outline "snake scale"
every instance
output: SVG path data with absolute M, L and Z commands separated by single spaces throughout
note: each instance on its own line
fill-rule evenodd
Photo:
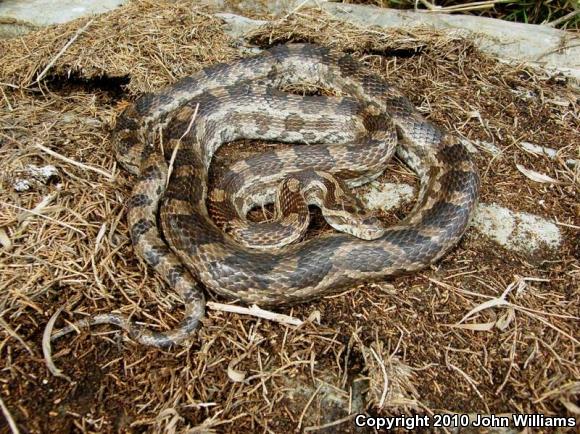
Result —
M 186 307 L 185 319 L 174 330 L 158 333 L 135 324 L 125 316 L 112 313 L 95 315 L 54 333 L 53 340 L 79 327 L 101 323 L 115 324 L 127 330 L 138 343 L 164 347 L 184 342 L 198 326 L 205 310 L 204 288 L 223 297 L 262 306 L 281 306 L 309 300 L 344 288 L 346 286 L 380 279 L 420 269 L 440 259 L 462 237 L 478 199 L 479 177 L 474 163 L 463 145 L 452 135 L 434 126 L 419 114 L 406 97 L 347 54 L 313 44 L 281 44 L 256 55 L 224 64 L 214 64 L 154 94 L 145 94 L 119 116 L 112 135 L 118 159 L 126 169 L 140 176 L 127 203 L 130 232 L 135 251 L 181 295 Z M 384 229 L 376 226 L 372 217 L 358 211 L 359 203 L 345 191 L 377 177 L 394 152 L 421 177 L 420 193 L 414 208 L 400 224 Z M 220 145 L 240 138 L 301 142 L 290 149 L 276 150 L 234 164 L 214 190 L 208 192 L 208 172 L 213 155 Z M 307 223 L 308 203 L 328 208 L 328 217 L 347 232 L 349 216 L 360 223 L 350 234 L 334 231 L 300 243 L 282 245 L 300 238 Z M 254 204 L 276 202 L 277 218 L 272 223 L 249 224 L 244 215 Z M 341 96 L 300 96 L 281 91 L 286 86 L 307 83 L 330 89 Z M 214 214 L 222 227 L 210 216 Z

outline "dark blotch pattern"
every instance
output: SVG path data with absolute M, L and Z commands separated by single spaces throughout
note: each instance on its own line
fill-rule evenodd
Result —
M 186 268 L 182 265 L 176 265 L 169 270 L 167 277 L 168 283 L 173 287 L 175 287 L 182 276 L 188 272 Z
M 143 258 L 150 266 L 155 267 L 161 262 L 161 259 L 167 256 L 172 253 L 166 245 L 161 245 L 157 246 L 151 246 L 148 250 L 144 252 Z
M 127 202 L 127 207 L 129 210 L 135 208 L 139 208 L 145 206 L 151 205 L 153 201 L 148 194 L 133 194 L 135 195 L 131 196 Z
M 159 180 L 162 178 L 162 174 L 159 168 L 155 165 L 152 165 L 145 168 L 141 171 L 141 179 L 149 181 L 154 181 Z
M 288 279 L 289 286 L 299 288 L 314 286 L 324 278 L 333 268 L 333 260 L 332 253 L 340 246 L 341 242 L 339 238 L 331 238 L 329 243 L 325 245 L 319 240 L 313 240 L 310 244 L 310 249 L 297 250 L 296 255 L 298 260 L 296 269 L 288 274 Z
M 131 237 L 133 244 L 139 243 L 141 237 L 156 225 L 153 222 L 147 219 L 139 219 L 131 228 Z
M 196 247 L 214 243 L 223 243 L 224 239 L 224 234 L 218 229 L 214 227 L 209 227 L 205 221 L 206 216 L 201 216 L 186 214 L 173 214 L 168 216 L 167 223 L 164 227 L 169 226 L 182 232 L 180 239 L 188 243 L 178 246 L 179 249 L 186 251 L 190 254 L 197 254 Z
M 418 246 L 426 245 L 431 244 L 431 239 L 426 236 L 421 235 L 417 229 L 411 228 L 404 229 L 400 229 L 395 231 L 388 232 L 388 238 L 390 242 L 396 245 L 400 248 L 406 251 L 411 251 Z
M 165 194 L 165 199 L 172 199 L 190 202 L 200 200 L 202 192 L 201 187 L 198 183 L 192 183 L 190 177 L 186 176 L 179 177 L 175 176 L 171 178 L 171 182 Z
M 304 126 L 304 122 L 301 116 L 300 116 L 296 114 L 292 114 L 288 116 L 287 116 L 284 122 L 285 128 L 286 130 L 291 131 L 300 131 Z
M 139 123 L 133 118 L 129 115 L 124 113 L 119 116 L 119 117 L 116 121 L 115 129 L 118 131 L 126 129 L 131 130 L 137 130 L 139 127 Z
M 197 87 L 198 81 L 195 77 L 185 77 L 181 79 L 176 83 L 175 83 L 173 88 L 175 93 L 190 89 Z
M 475 173 L 473 172 L 457 170 L 451 170 L 441 175 L 440 182 L 444 190 L 450 193 L 455 192 L 463 192 L 467 193 L 471 190 L 473 185 L 476 185 L 478 181 Z
M 145 93 L 137 99 L 134 106 L 137 112 L 141 115 L 143 115 L 149 112 L 157 106 L 162 106 L 171 103 L 172 99 L 170 95 L 159 94 Z
M 392 125 L 388 116 L 384 114 L 374 115 L 368 115 L 368 114 L 363 117 L 363 124 L 368 131 L 389 131 Z
M 470 161 L 471 157 L 465 147 L 461 143 L 457 143 L 450 146 L 446 146 L 439 150 L 438 157 L 445 163 L 449 165 L 454 165 L 456 166 L 464 162 Z
M 291 53 L 289 47 L 285 44 L 280 44 L 275 46 L 270 49 L 270 53 L 273 57 L 284 58 L 289 57 L 287 56 Z

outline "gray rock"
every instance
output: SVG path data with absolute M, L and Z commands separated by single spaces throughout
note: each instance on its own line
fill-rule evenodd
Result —
M 5 0 L 0 2 L 0 38 L 6 38 L 20 35 L 36 28 L 53 24 L 64 23 L 75 19 L 84 16 L 103 13 L 125 4 L 129 0 L 14 0 Z
M 246 17 L 230 13 L 218 13 L 214 15 L 224 20 L 225 25 L 224 26 L 224 31 L 235 39 L 242 38 L 247 33 L 263 25 L 268 23 L 268 21 L 258 20 L 251 19 Z
M 471 224 L 478 232 L 507 249 L 526 254 L 532 254 L 543 248 L 555 249 L 562 243 L 560 230 L 556 224 L 542 217 L 524 212 L 514 211 L 496 204 L 482 204 L 477 207 Z M 370 209 L 390 210 L 414 199 L 414 188 L 407 184 L 374 183 L 370 184 L 370 190 L 364 194 L 364 199 Z
M 534 253 L 543 248 L 556 249 L 561 243 L 561 234 L 557 225 L 539 216 L 523 212 L 516 212 L 495 204 L 479 204 L 471 224 L 481 233 L 509 250 L 525 253 Z
M 470 15 L 437 13 L 422 11 L 392 9 L 361 5 L 329 2 L 322 0 L 295 0 L 294 2 L 277 0 L 268 4 L 271 13 L 277 16 L 283 16 L 300 7 L 313 6 L 322 8 L 337 18 L 354 23 L 362 27 L 375 26 L 386 28 L 408 28 L 422 26 L 459 31 L 474 39 L 475 44 L 483 51 L 502 59 L 518 62 L 525 62 L 555 70 L 571 77 L 576 81 L 576 86 L 580 80 L 580 38 L 574 33 L 556 29 L 543 25 L 526 24 Z M 240 20 L 242 25 L 248 25 L 247 18 L 241 16 Z M 231 13 L 230 22 L 237 20 Z M 257 27 L 252 24 L 247 30 L 252 30 Z M 247 11 L 252 9 L 246 4 Z M 215 4 L 220 2 L 208 1 Z
M 580 82 L 580 38 L 572 32 L 568 32 L 541 25 L 518 23 L 495 19 L 461 14 L 456 15 L 408 10 L 399 10 L 360 5 L 348 5 L 333 3 L 322 3 L 321 6 L 336 17 L 365 26 L 374 25 L 386 28 L 406 28 L 418 26 L 427 26 L 439 29 L 451 29 L 465 31 L 473 37 L 477 46 L 483 51 L 506 60 L 521 61 L 559 70 Z

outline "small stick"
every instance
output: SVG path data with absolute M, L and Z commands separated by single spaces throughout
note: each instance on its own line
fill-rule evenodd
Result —
M 316 389 L 307 402 L 304 408 L 303 409 L 298 422 L 298 429 L 300 430 L 303 421 L 304 415 L 305 417 L 306 412 L 312 403 L 314 399 L 319 392 L 323 385 L 322 381 Z
M 80 230 L 66 223 L 48 216 L 34 210 L 30 210 L 16 205 L 5 202 L 0 202 L 0 205 L 7 206 L 17 209 L 48 220 L 55 223 L 63 226 L 76 232 L 82 236 L 83 238 L 86 237 L 86 234 Z
M 193 113 L 187 128 L 185 132 L 183 133 L 179 139 L 180 141 L 190 132 L 194 122 L 197 116 L 199 107 L 199 103 L 197 103 L 195 108 L 194 113 Z
M 11 83 L 1 82 L 0 81 L 0 86 L 5 86 L 10 87 L 15 89 L 19 89 L 21 87 L 16 85 L 15 85 Z
M 299 326 L 303 324 L 302 320 L 283 314 L 279 314 L 259 308 L 256 304 L 248 308 L 240 306 L 211 302 L 207 302 L 207 307 L 211 309 L 221 311 L 253 316 L 281 323 L 287 325 Z
M 555 27 L 560 24 L 568 20 L 570 20 L 580 13 L 580 9 L 577 9 L 563 16 L 543 25 L 550 27 Z
M 384 362 L 375 351 L 371 346 L 370 349 L 371 353 L 380 367 L 382 372 L 384 381 L 383 382 L 383 389 L 380 400 L 378 408 L 382 409 L 386 399 L 389 387 L 389 380 L 388 376 Z
M 303 432 L 311 432 L 339 425 L 348 421 L 352 419 L 356 416 L 357 416 L 357 413 L 353 413 L 345 417 L 325 424 L 316 426 L 310 426 L 305 428 Z
M 92 23 L 95 19 L 90 19 L 84 26 L 78 30 L 75 34 L 64 46 L 57 54 L 49 63 L 38 76 L 35 81 L 36 84 L 41 80 L 52 67 L 56 62 L 74 42 Z
M 167 188 L 171 174 L 172 174 L 174 164 L 182 139 L 190 132 L 195 120 L 196 119 L 199 107 L 199 103 L 198 103 L 188 125 L 186 131 L 182 134 L 173 150 L 171 155 L 167 173 L 166 183 L 165 187 Z
M 506 3 L 512 0 L 489 0 L 477 1 L 470 3 L 458 5 L 453 5 L 445 7 L 435 5 L 430 3 L 426 0 L 421 0 L 421 3 L 427 8 L 429 12 L 455 12 L 464 11 L 493 8 L 496 4 L 501 3 Z M 415 7 L 416 11 L 418 9 Z
M 16 331 L 11 328 L 8 323 L 7 324 L 1 316 L 0 317 L 0 326 L 2 326 L 8 334 L 8 335 L 12 337 L 21 343 L 24 348 L 31 354 L 29 355 L 35 356 L 34 352 L 33 351 L 30 347 L 16 332 Z
M 0 395 L 0 408 L 1 408 L 4 415 L 13 434 L 19 434 L 20 432 L 12 416 L 5 405 Z
M 288 13 L 283 17 L 282 17 L 280 21 L 283 21 L 300 10 L 309 0 L 303 0 L 301 3 L 296 6 L 293 10 Z M 318 0 L 314 0 L 319 9 L 323 9 L 322 8 Z
M 105 170 L 92 166 L 81 163 L 75 160 L 69 158 L 57 153 L 49 148 L 44 146 L 40 144 L 36 144 L 35 147 L 56 158 L 83 169 L 90 170 L 100 174 L 110 179 L 113 179 L 113 174 L 108 172 Z
M 55 376 L 63 378 L 70 382 L 72 381 L 67 375 L 63 374 L 61 370 L 57 368 L 52 359 L 51 339 L 52 331 L 54 327 L 54 324 L 62 311 L 64 307 L 60 307 L 52 316 L 49 320 L 45 328 L 43 333 L 42 344 L 42 348 L 45 361 L 46 365 L 50 372 Z

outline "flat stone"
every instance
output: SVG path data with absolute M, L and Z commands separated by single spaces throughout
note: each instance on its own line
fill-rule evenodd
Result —
M 425 26 L 441 29 L 452 29 L 467 32 L 473 39 L 476 45 L 483 51 L 503 59 L 526 62 L 540 66 L 556 69 L 574 78 L 578 84 L 580 79 L 580 38 L 573 33 L 541 25 L 519 23 L 496 19 L 462 14 L 435 13 L 424 11 L 400 10 L 361 5 L 348 5 L 323 2 L 321 7 L 336 17 L 367 27 L 372 25 L 388 28 L 407 28 L 419 26 Z
M 408 202 L 414 199 L 414 191 L 413 187 L 407 184 L 385 183 L 374 182 L 370 184 L 369 189 L 366 193 L 364 193 L 362 198 L 368 208 L 372 210 L 380 210 L 387 211 L 398 207 L 404 203 Z
M 560 230 L 556 224 L 542 217 L 529 213 L 514 211 L 496 204 L 487 204 L 483 203 L 478 205 L 473 217 L 471 224 L 478 232 L 507 249 L 526 254 L 533 254 L 542 249 L 556 249 L 562 242 Z M 385 211 L 396 208 L 414 199 L 414 188 L 408 184 L 374 183 L 370 184 L 369 190 L 363 195 L 363 199 L 370 209 L 380 209 Z
M 300 7 L 319 7 L 337 18 L 353 23 L 362 27 L 377 26 L 387 29 L 392 28 L 432 27 L 437 29 L 452 30 L 471 38 L 481 51 L 509 61 L 524 62 L 556 70 L 573 78 L 577 85 L 580 81 L 580 39 L 576 34 L 542 25 L 519 23 L 496 19 L 463 14 L 450 14 L 425 11 L 403 10 L 364 5 L 336 3 L 322 0 L 274 0 L 267 3 L 267 7 L 274 16 L 284 16 Z M 207 3 L 224 7 L 223 2 L 216 0 L 206 0 Z M 244 2 L 247 10 L 260 9 L 250 7 L 252 2 Z M 231 13 L 230 22 L 237 20 Z M 252 30 L 258 26 L 253 25 L 247 30 Z M 248 20 L 244 16 L 239 20 Z M 242 25 L 249 25 L 247 21 Z
M 257 20 L 234 14 L 230 13 L 219 13 L 214 14 L 225 22 L 224 29 L 225 32 L 235 39 L 241 39 L 247 33 L 269 22 L 267 21 Z
M 128 2 L 127 0 L 10 0 L 0 1 L 0 38 L 4 38 L 18 36 L 39 27 L 54 24 L 64 23 L 83 16 L 103 13 L 116 8 Z
M 510 250 L 525 253 L 534 253 L 543 248 L 556 249 L 561 243 L 561 235 L 558 226 L 552 222 L 539 216 L 523 212 L 516 212 L 495 204 L 479 204 L 472 221 L 472 226 L 481 233 L 501 245 Z

